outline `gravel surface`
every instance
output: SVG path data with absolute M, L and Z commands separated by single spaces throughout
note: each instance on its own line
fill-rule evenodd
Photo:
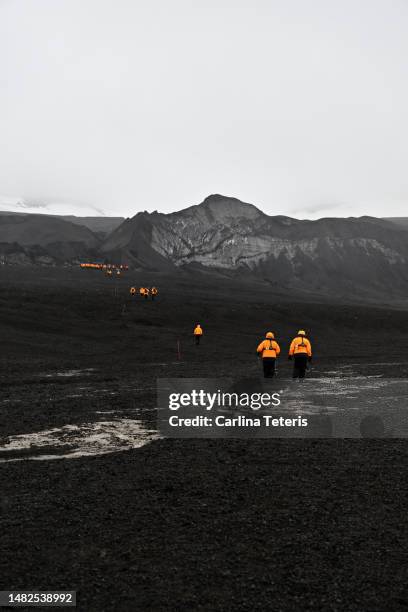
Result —
M 360 611 L 406 610 L 408 604 L 406 550 L 407 524 L 405 517 L 408 500 L 406 481 L 407 444 L 403 441 L 222 441 L 190 441 L 162 440 L 136 450 L 89 459 L 10 463 L 2 469 L 2 536 L 0 544 L 1 583 L 4 589 L 74 589 L 78 591 L 78 609 L 86 611 L 261 610 Z
M 0 269 L 0 527 L 0 589 L 78 590 L 78 609 L 85 612 L 273 611 L 374 612 L 407 610 L 407 444 L 394 429 L 386 439 L 356 440 L 172 440 L 154 439 L 157 377 L 232 376 L 237 379 L 260 376 L 260 366 L 253 351 L 267 329 L 275 331 L 284 351 L 300 324 L 310 331 L 316 354 L 313 373 L 317 389 L 326 388 L 328 406 L 343 409 L 352 398 L 382 399 L 394 411 L 395 398 L 406 395 L 408 312 L 391 308 L 302 302 L 281 298 L 263 286 L 240 287 L 223 279 L 217 290 L 201 281 L 192 287 L 189 280 L 148 279 L 133 275 L 116 281 L 73 270 L 13 269 Z M 128 287 L 156 283 L 160 292 L 156 303 L 130 300 Z M 200 321 L 206 332 L 198 352 L 192 343 L 191 330 Z M 288 381 L 291 364 L 281 359 L 278 375 Z M 139 428 L 152 432 L 145 445 L 138 448 Z M 177 340 L 181 342 L 181 359 L 177 360 Z M 393 384 L 381 384 L 384 377 Z

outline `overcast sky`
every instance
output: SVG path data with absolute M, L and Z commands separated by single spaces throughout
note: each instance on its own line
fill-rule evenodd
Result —
M 212 192 L 229 195 L 257 204 L 264 212 L 310 218 L 369 214 L 381 216 L 408 216 L 408 0 L 0 0 L 0 196 L 95 206 L 107 214 L 131 216 L 140 210 L 173 211 L 199 202 Z

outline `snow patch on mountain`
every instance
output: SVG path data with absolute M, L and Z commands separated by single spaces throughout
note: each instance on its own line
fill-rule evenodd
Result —
M 91 205 L 75 204 L 68 202 L 51 202 L 32 200 L 21 197 L 0 196 L 0 212 L 6 212 L 36 214 L 41 214 L 57 216 L 64 216 L 71 215 L 81 217 L 95 216 L 102 217 L 107 216 L 104 211 Z

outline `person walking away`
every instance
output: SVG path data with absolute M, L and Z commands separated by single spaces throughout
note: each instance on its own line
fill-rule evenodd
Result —
M 264 340 L 258 345 L 257 349 L 257 353 L 262 359 L 264 375 L 264 378 L 272 378 L 275 374 L 275 370 L 276 360 L 280 352 L 280 348 L 279 344 L 275 341 L 273 332 L 267 332 Z
M 197 324 L 194 330 L 195 345 L 196 343 L 197 347 L 200 343 L 201 336 L 203 335 L 203 330 L 200 325 L 201 324 Z
M 294 359 L 293 379 L 304 379 L 308 361 L 312 362 L 312 350 L 310 341 L 307 339 L 305 330 L 299 330 L 297 336 L 292 341 L 290 346 L 288 359 L 290 360 Z

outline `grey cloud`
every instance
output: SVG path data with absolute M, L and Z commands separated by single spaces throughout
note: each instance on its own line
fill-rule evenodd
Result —
M 269 214 L 316 215 L 405 215 L 408 193 L 408 122 L 407 109 L 408 4 L 402 0 L 345 0 L 341 2 L 290 0 L 210 0 L 202 4 L 185 0 L 148 0 L 3 0 L 0 4 L 0 194 L 38 200 L 70 202 L 100 208 L 108 214 L 132 215 L 141 209 L 171 211 L 200 201 L 210 193 L 223 193 L 256 203 Z

